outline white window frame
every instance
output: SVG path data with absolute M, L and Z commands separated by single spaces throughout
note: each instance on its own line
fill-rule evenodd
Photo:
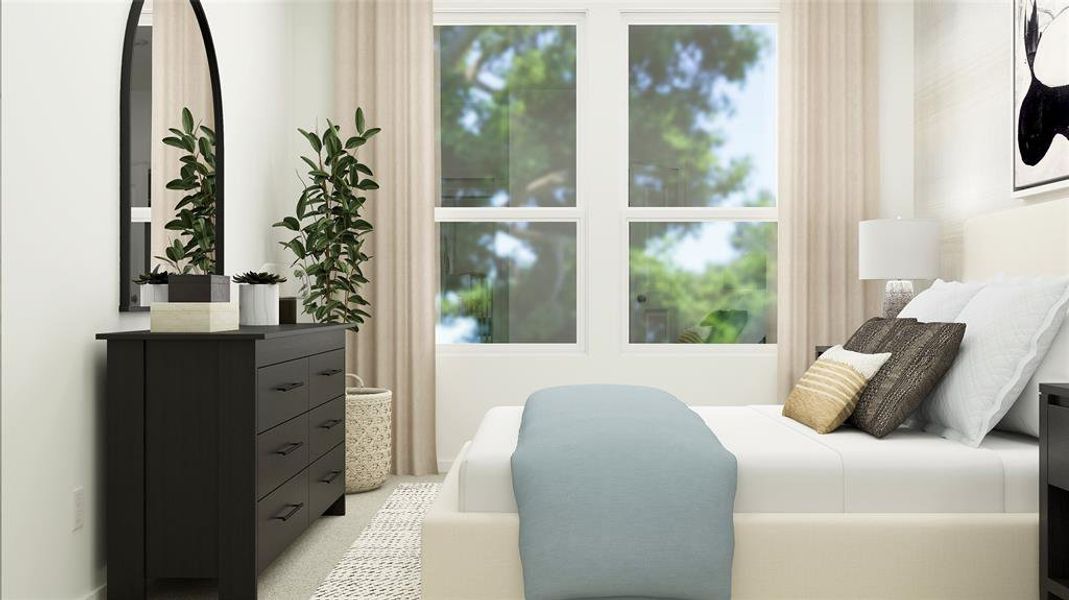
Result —
M 630 229 L 632 223 L 707 222 L 779 222 L 780 193 L 777 188 L 775 207 L 630 207 L 629 194 L 622 199 L 624 216 L 621 225 L 621 278 L 625 287 L 620 299 L 622 315 L 621 352 L 625 354 L 684 354 L 699 353 L 728 354 L 775 354 L 777 349 L 777 343 L 753 344 L 690 344 L 668 343 L 636 343 L 630 341 Z M 673 10 L 666 11 L 658 9 L 622 11 L 624 58 L 629 56 L 629 30 L 632 25 L 689 25 L 766 24 L 777 25 L 777 62 L 779 58 L 778 12 L 770 9 L 758 10 L 749 9 L 744 11 L 714 8 L 705 11 Z M 621 83 L 624 87 L 623 98 L 628 98 L 630 82 L 626 77 Z M 630 123 L 629 102 L 624 102 L 625 125 Z M 625 162 L 623 176 L 625 181 L 630 181 Z M 778 159 L 778 134 L 774 148 L 774 156 Z M 775 119 L 778 127 L 779 111 L 777 98 Z
M 458 222 L 571 222 L 576 224 L 576 341 L 572 343 L 436 343 L 437 351 L 441 353 L 470 354 L 495 354 L 503 352 L 530 354 L 557 354 L 566 353 L 585 354 L 587 350 L 586 295 L 587 289 L 584 274 L 587 259 L 586 246 L 587 235 L 586 224 L 584 160 L 581 150 L 584 137 L 582 123 L 587 92 L 585 50 L 585 10 L 524 10 L 504 12 L 486 12 L 470 5 L 461 5 L 449 11 L 435 11 L 433 26 L 496 25 L 530 26 L 551 25 L 574 26 L 576 34 L 576 207 L 435 207 L 435 223 Z
M 622 101 L 622 107 L 615 108 L 624 119 L 615 125 L 627 131 L 629 85 L 628 36 L 630 25 L 664 25 L 779 24 L 779 0 L 495 0 L 435 0 L 434 25 L 573 25 L 576 29 L 576 207 L 436 207 L 435 222 L 576 222 L 576 343 L 437 343 L 438 355 L 590 355 L 591 268 L 589 243 L 592 228 L 608 232 L 614 227 L 619 228 L 618 264 L 613 278 L 619 324 L 610 348 L 621 355 L 692 355 L 696 354 L 756 356 L 775 355 L 778 344 L 714 344 L 630 343 L 630 298 L 629 231 L 632 222 L 700 222 L 717 221 L 778 222 L 782 197 L 777 189 L 776 207 L 629 207 L 628 149 L 611 156 L 613 180 L 607 188 L 587 174 L 593 150 L 589 109 Z M 596 89 L 590 85 L 590 30 L 595 29 L 606 35 L 606 12 L 614 12 L 612 40 L 619 52 L 611 64 L 598 64 L 598 69 L 613 69 L 614 86 L 610 89 Z M 592 23 L 592 12 L 597 12 L 598 23 Z M 778 268 L 783 268 L 783 257 L 777 258 Z M 777 300 L 777 313 L 783 309 Z

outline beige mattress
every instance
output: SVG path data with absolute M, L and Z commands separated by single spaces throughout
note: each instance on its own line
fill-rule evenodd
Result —
M 920 431 L 901 429 L 881 440 L 847 427 L 823 436 L 781 415 L 779 405 L 693 408 L 739 461 L 735 513 L 1034 513 L 1038 511 L 1038 440 L 995 432 L 989 435 L 980 448 L 973 448 Z M 497 407 L 487 413 L 459 466 L 459 507 L 462 512 L 516 513 L 510 464 L 522 415 L 522 407 Z

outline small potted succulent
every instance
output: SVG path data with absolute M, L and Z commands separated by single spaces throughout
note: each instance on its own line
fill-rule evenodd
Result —
M 271 273 L 250 271 L 233 277 L 233 281 L 239 284 L 239 321 L 241 325 L 279 325 L 279 283 L 285 282 L 287 278 Z
M 143 273 L 132 281 L 139 286 L 139 298 L 140 306 L 145 307 L 149 307 L 155 302 L 168 302 L 168 285 L 170 273 L 165 271 L 161 272 L 158 265 L 152 271 Z

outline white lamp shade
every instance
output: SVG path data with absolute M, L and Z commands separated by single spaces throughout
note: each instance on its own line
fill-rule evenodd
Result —
M 899 279 L 933 279 L 939 276 L 939 226 L 936 221 L 916 219 L 880 219 L 859 222 L 859 245 L 858 262 L 860 279 L 894 280 Z

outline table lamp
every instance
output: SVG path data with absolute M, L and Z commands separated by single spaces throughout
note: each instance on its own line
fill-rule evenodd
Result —
M 887 280 L 882 307 L 884 318 L 895 318 L 902 309 L 913 297 L 912 279 L 936 279 L 939 271 L 939 224 L 932 220 L 896 218 L 863 221 L 859 223 L 858 254 L 859 278 L 863 280 Z

